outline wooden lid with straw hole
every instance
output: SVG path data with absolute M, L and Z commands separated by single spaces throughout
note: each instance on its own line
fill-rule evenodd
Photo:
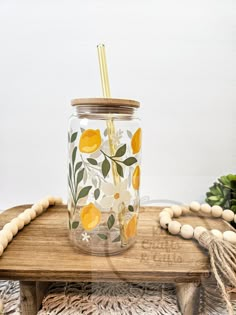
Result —
M 74 99 L 71 101 L 71 105 L 74 106 L 81 106 L 85 105 L 98 106 L 102 105 L 113 106 L 124 106 L 138 108 L 140 107 L 140 103 L 138 101 L 126 99 L 107 98 L 77 98 L 79 99 Z

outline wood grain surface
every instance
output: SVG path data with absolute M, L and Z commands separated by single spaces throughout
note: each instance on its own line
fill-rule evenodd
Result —
M 16 235 L 5 251 L 0 259 L 0 279 L 11 279 L 27 281 L 142 281 L 174 282 L 179 283 L 200 281 L 200 276 L 208 275 L 209 269 L 208 253 L 193 240 L 185 240 L 178 236 L 171 236 L 165 230 L 161 229 L 157 221 L 160 208 L 154 207 L 147 207 L 141 208 L 138 227 L 138 237 L 135 245 L 123 253 L 115 256 L 107 257 L 98 257 L 85 254 L 74 248 L 71 244 L 68 236 L 67 221 L 67 211 L 66 206 L 56 206 L 50 208 Z M 182 217 L 179 221 L 185 223 L 190 223 L 194 226 L 201 225 L 210 228 L 217 228 L 222 231 L 230 229 L 229 225 L 221 220 L 191 215 L 187 217 Z M 0 228 L 4 225 L 31 205 L 25 205 L 9 209 L 0 215 Z
M 74 99 L 71 101 L 71 105 L 73 106 L 84 105 L 92 105 L 90 106 L 96 105 L 94 106 L 103 105 L 121 106 L 138 107 L 140 106 L 140 103 L 138 101 L 127 99 L 106 98 L 77 98 L 79 99 Z

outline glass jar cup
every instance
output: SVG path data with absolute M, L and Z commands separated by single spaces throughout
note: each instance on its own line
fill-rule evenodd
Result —
M 140 102 L 130 100 L 106 98 L 87 99 L 75 99 L 71 101 L 74 111 L 69 120 L 68 147 L 69 156 L 68 163 L 68 197 L 69 231 L 70 238 L 73 244 L 84 252 L 96 255 L 111 255 L 119 253 L 130 247 L 136 241 L 139 205 L 141 134 L 140 121 L 137 116 L 137 110 Z

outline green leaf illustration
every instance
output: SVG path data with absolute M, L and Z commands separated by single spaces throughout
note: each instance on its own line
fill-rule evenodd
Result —
M 78 221 L 74 221 L 72 224 L 72 229 L 76 229 L 79 225 L 79 222 Z
M 72 143 L 76 140 L 77 136 L 78 133 L 76 132 L 74 132 L 71 136 L 70 142 Z
M 73 149 L 72 156 L 72 160 L 73 166 L 76 158 L 77 150 L 77 146 Z
M 130 205 L 129 204 L 128 209 L 130 212 L 134 212 L 134 209 L 132 205 Z
M 87 160 L 90 164 L 95 165 L 97 165 L 98 164 L 96 160 L 92 158 L 87 158 Z
M 121 240 L 120 235 L 119 236 L 115 238 L 112 242 L 114 243 L 115 242 L 119 242 Z
M 130 157 L 126 159 L 122 162 L 127 166 L 130 166 L 137 162 L 137 159 L 134 157 Z
M 105 178 L 109 172 L 110 170 L 110 164 L 108 160 L 106 159 L 108 158 L 105 158 L 102 164 L 102 173 L 104 177 Z
M 111 229 L 115 222 L 115 218 L 113 214 L 111 214 L 108 219 L 107 224 L 108 228 Z
M 69 177 L 71 180 L 72 176 L 72 172 L 71 163 L 69 163 Z
M 83 169 L 79 171 L 77 175 L 76 185 L 77 187 L 82 180 L 84 175 L 84 173 L 85 169 L 83 167 Z
M 127 130 L 127 134 L 129 138 L 132 138 L 132 134 L 131 131 Z
M 106 240 L 107 240 L 107 235 L 103 234 L 97 234 L 101 239 Z
M 83 179 L 83 183 L 86 184 L 88 176 L 88 174 L 86 170 L 85 168 L 85 170 Z
M 75 174 L 79 168 L 80 170 L 81 165 L 82 167 L 82 162 L 77 162 L 76 165 L 75 170 Z
M 71 191 L 71 194 L 73 194 L 73 191 L 71 183 L 71 179 L 69 177 L 69 175 L 67 179 L 68 179 L 68 184 Z
M 88 195 L 89 192 L 92 187 L 93 186 L 87 186 L 83 188 L 82 188 L 80 192 L 79 193 L 77 200 L 78 200 Z
M 96 190 L 95 188 L 94 195 L 96 201 L 99 197 L 100 193 L 100 192 L 99 188 L 97 188 Z
M 116 152 L 116 153 L 114 157 L 121 157 L 125 154 L 126 150 L 126 144 L 122 145 Z
M 117 163 L 116 164 L 116 168 L 118 173 L 121 177 L 125 176 L 123 174 L 123 170 L 122 166 Z

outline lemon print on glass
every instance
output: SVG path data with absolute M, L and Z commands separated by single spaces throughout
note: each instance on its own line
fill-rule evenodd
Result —
M 99 209 L 95 207 L 96 206 L 92 203 L 89 203 L 89 204 L 83 207 L 80 212 L 80 217 L 83 228 L 87 231 L 91 231 L 92 230 L 100 223 L 101 217 L 101 213 Z
M 79 146 L 79 148 L 80 152 L 87 153 L 92 153 L 99 149 L 101 145 L 102 140 L 101 137 L 100 130 L 96 129 L 97 130 L 92 129 L 88 129 L 84 131 L 83 132 L 80 137 Z
M 139 153 L 139 152 L 141 148 L 142 132 L 141 128 L 140 129 L 139 127 L 133 135 L 131 141 L 131 145 L 133 154 Z
M 139 189 L 140 185 L 140 166 L 136 166 L 133 173 L 132 178 L 132 184 L 134 189 L 137 190 Z
M 134 215 L 128 222 L 125 227 L 125 234 L 126 238 L 130 238 L 135 236 L 137 231 L 137 215 Z

